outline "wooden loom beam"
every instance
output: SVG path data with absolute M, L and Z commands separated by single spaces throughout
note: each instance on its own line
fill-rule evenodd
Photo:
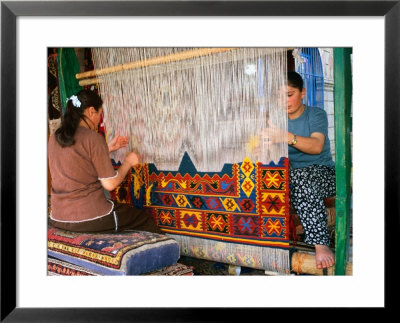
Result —
M 304 251 L 297 251 L 292 254 L 291 259 L 291 272 L 295 273 L 298 275 L 302 274 L 307 275 L 321 276 L 325 275 L 329 276 L 334 275 L 334 267 L 327 268 L 325 271 L 316 267 L 316 262 L 315 253 L 308 252 Z M 236 276 L 240 275 L 241 267 L 235 265 L 229 264 L 228 269 L 228 274 Z M 352 262 L 347 262 L 345 270 L 345 275 L 350 276 L 352 275 L 353 269 Z M 265 271 L 265 275 L 270 276 L 278 276 L 283 274 L 273 271 Z
M 151 66 L 164 64 L 179 61 L 203 56 L 220 53 L 231 51 L 236 48 L 198 48 L 200 49 L 189 50 L 167 55 L 163 56 L 155 57 L 143 60 L 118 65 L 102 69 L 94 70 L 76 74 L 76 78 L 79 80 L 79 85 L 84 86 L 99 83 L 100 79 L 96 77 L 112 73 L 141 68 Z
M 316 276 L 324 275 L 323 269 L 317 269 L 316 264 L 315 253 L 302 252 L 298 251 L 299 252 L 294 252 L 291 258 L 291 270 L 299 274 L 318 275 Z M 353 269 L 352 262 L 347 262 L 344 269 L 343 275 L 351 276 Z M 334 270 L 335 270 L 334 266 L 326 269 L 326 275 L 335 275 Z

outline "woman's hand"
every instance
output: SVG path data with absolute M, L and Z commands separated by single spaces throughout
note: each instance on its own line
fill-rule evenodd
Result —
M 122 136 L 121 137 L 119 133 L 108 143 L 109 152 L 112 152 L 118 150 L 118 149 L 126 147 L 129 141 L 128 137 Z
M 260 144 L 264 145 L 269 146 L 272 144 L 280 143 L 289 141 L 288 140 L 288 132 L 279 128 L 274 125 L 272 125 L 268 120 L 268 126 L 266 129 L 262 130 L 259 136 L 259 138 Z
M 131 168 L 139 164 L 139 157 L 136 153 L 132 152 L 126 154 L 126 156 L 124 161 L 118 170 L 117 174 L 116 176 L 111 178 L 101 179 L 100 181 L 102 185 L 106 190 L 110 191 L 114 190 L 117 186 L 121 184 L 122 182 L 126 177 Z
M 124 163 L 126 162 L 127 163 L 132 167 L 136 166 L 140 161 L 139 157 L 136 153 L 132 152 L 128 153 L 127 152 Z
M 320 154 L 322 151 L 324 146 L 325 138 L 324 134 L 317 132 L 312 132 L 309 137 L 297 136 L 297 143 L 293 147 L 307 154 Z M 265 148 L 265 146 L 269 146 L 276 143 L 286 142 L 289 144 L 291 143 L 294 137 L 293 133 L 283 130 L 273 125 L 268 122 L 269 127 L 263 130 L 260 135 L 260 144 L 263 144 Z

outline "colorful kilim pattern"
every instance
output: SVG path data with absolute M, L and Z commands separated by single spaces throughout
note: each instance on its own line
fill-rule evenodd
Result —
M 99 275 L 99 274 L 79 266 L 74 265 L 54 258 L 48 257 L 48 275 L 51 276 L 57 276 L 55 275 L 62 276 L 95 276 Z
M 152 272 L 144 274 L 142 275 L 151 276 L 193 276 L 194 274 L 192 268 L 189 267 L 183 264 L 178 263 L 176 264 L 168 267 Z
M 290 274 L 290 258 L 288 250 L 281 248 L 272 248 L 268 247 L 233 243 L 193 237 L 181 235 L 170 235 L 179 242 L 181 255 L 195 258 L 206 259 L 218 262 L 225 263 L 237 266 L 260 269 L 283 274 Z
M 141 231 L 129 231 L 112 234 L 96 234 L 72 232 L 60 230 L 49 226 L 48 233 L 48 256 L 68 262 L 105 275 L 136 275 L 152 271 L 175 264 L 179 257 L 179 244 L 173 239 L 165 235 Z
M 143 197 L 145 186 L 144 188 L 144 183 L 143 168 L 139 165 L 133 169 L 133 171 L 129 173 L 118 187 L 114 190 L 110 192 L 110 198 L 120 203 L 132 205 L 139 208 L 143 208 Z M 117 163 L 113 160 L 112 161 L 113 166 L 116 171 L 121 166 L 121 162 Z
M 282 158 L 278 164 L 263 165 L 259 163 L 254 163 L 247 158 L 241 163 L 225 164 L 220 173 L 205 173 L 197 172 L 189 156 L 185 153 L 178 171 L 158 171 L 154 164 L 145 164 L 140 170 L 144 176 L 144 188 L 136 188 L 137 194 L 132 196 L 132 200 L 136 206 L 142 204 L 152 209 L 153 215 L 159 227 L 166 233 L 244 244 L 280 248 L 289 248 L 288 195 L 288 158 Z M 131 175 L 140 177 L 135 169 L 135 174 Z M 130 191 L 135 186 L 130 183 Z M 142 181 L 137 179 L 137 184 Z

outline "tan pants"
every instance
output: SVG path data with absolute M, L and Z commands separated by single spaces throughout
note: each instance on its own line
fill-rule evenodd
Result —
M 57 228 L 69 231 L 82 232 L 110 233 L 114 233 L 129 230 L 137 230 L 163 234 L 154 222 L 150 212 L 146 212 L 146 209 L 140 209 L 134 208 L 128 205 L 114 202 L 114 209 L 107 215 L 98 219 L 75 223 L 69 222 L 60 222 L 53 220 L 49 220 L 51 225 Z

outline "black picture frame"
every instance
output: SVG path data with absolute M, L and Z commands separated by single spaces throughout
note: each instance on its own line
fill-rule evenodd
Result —
M 17 54 L 16 41 L 16 20 L 18 16 L 384 16 L 385 22 L 385 108 L 384 112 L 385 128 L 384 133 L 385 139 L 384 170 L 385 192 L 384 204 L 385 218 L 385 309 L 390 310 L 393 306 L 389 298 L 396 285 L 397 277 L 389 274 L 389 270 L 396 266 L 393 260 L 395 242 L 389 242 L 390 237 L 397 237 L 399 232 L 399 144 L 400 54 L 400 0 L 390 1 L 379 1 L 96 1 L 95 7 L 93 1 L 1 1 L 1 8 L 1 241 L 1 322 L 129 322 L 160 322 L 241 321 L 239 313 L 243 313 L 244 308 L 211 308 L 206 310 L 197 308 L 116 308 L 17 308 L 16 274 L 17 270 L 16 257 L 16 244 L 10 246 L 10 241 L 16 241 L 16 135 L 17 131 L 16 118 L 16 85 L 16 58 Z M 266 318 L 262 309 L 253 309 L 250 320 L 260 316 Z M 373 125 L 371 125 L 371 135 L 373 135 Z M 371 89 L 365 89 L 367 94 Z M 289 291 L 288 295 L 295 294 Z

